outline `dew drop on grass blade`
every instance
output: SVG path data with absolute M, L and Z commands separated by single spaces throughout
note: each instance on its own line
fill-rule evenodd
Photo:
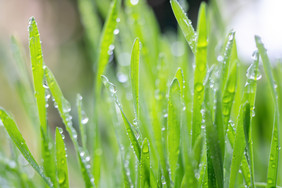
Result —
M 194 29 L 191 22 L 188 18 L 186 14 L 180 5 L 177 1 L 178 0 L 172 0 L 170 1 L 173 12 L 180 27 L 185 37 L 185 38 L 189 45 L 193 53 L 196 54 L 196 48 L 197 34 Z
M 207 47 L 208 43 L 207 38 L 207 33 L 206 8 L 206 4 L 202 3 L 200 7 L 200 9 L 198 21 L 198 38 L 196 47 L 195 60 L 196 68 L 195 66 L 194 77 L 194 89 L 193 108 L 192 129 L 192 146 L 194 145 L 197 138 L 201 133 L 201 121 L 202 123 L 201 106 L 203 101 L 204 91 L 204 84 L 203 86 L 204 79 L 206 75 L 207 63 Z
M 130 73 L 132 89 L 132 94 L 134 103 L 135 111 L 135 119 L 137 123 L 137 129 L 139 130 L 140 113 L 139 106 L 139 71 L 140 57 L 140 53 L 141 43 L 140 43 L 138 38 L 136 38 L 133 45 L 131 56 L 131 60 Z
M 106 76 L 102 75 L 102 79 L 103 83 L 107 89 L 108 89 L 111 94 L 113 98 L 113 99 L 120 110 L 125 126 L 128 137 L 130 142 L 132 146 L 137 159 L 140 161 L 141 151 L 140 145 L 139 144 L 137 138 L 134 133 L 133 130 L 132 126 L 125 115 L 125 114 L 120 103 L 117 98 L 115 85 L 114 85 L 110 82 Z
M 229 187 L 232 188 L 235 186 L 237 174 L 238 174 L 239 169 L 243 155 L 246 145 L 245 134 L 244 127 L 249 127 L 250 125 L 250 104 L 247 100 L 247 103 L 244 99 L 242 102 L 245 102 L 245 103 L 241 105 L 241 106 L 236 124 L 235 142 L 234 143 L 232 159 L 231 163 L 231 167 L 229 183 Z
M 267 187 L 275 187 L 277 183 L 278 168 L 279 154 L 280 147 L 279 144 L 279 112 L 278 101 L 278 97 L 276 89 L 275 82 L 273 77 L 271 65 L 265 48 L 259 36 L 255 36 L 256 45 L 257 47 L 263 63 L 263 65 L 268 82 L 269 85 L 271 89 L 271 96 L 272 94 L 275 109 L 274 110 L 274 118 L 273 122 L 274 122 L 273 126 L 271 142 L 271 147 L 269 161 L 268 167 L 267 182 Z
M 139 188 L 150 187 L 150 157 L 149 144 L 147 138 L 145 138 L 142 144 L 141 157 L 139 163 L 139 171 L 138 186 Z
M 78 113 L 78 118 L 79 126 L 81 141 L 83 148 L 87 149 L 86 148 L 86 134 L 85 129 L 84 127 L 86 123 L 87 123 L 89 119 L 86 114 L 84 110 L 82 108 L 82 97 L 79 93 L 77 96 L 76 102 Z
M 40 37 L 36 21 L 32 16 L 29 21 L 29 28 L 28 26 L 29 34 L 29 43 L 30 55 L 32 67 L 32 72 L 35 96 L 39 117 L 41 134 L 42 142 L 42 148 L 43 164 L 44 170 L 46 175 L 51 178 L 52 182 L 54 183 L 56 182 L 55 175 L 55 166 L 53 158 L 54 158 L 53 153 L 53 149 L 49 148 L 50 144 L 47 125 L 46 108 L 46 103 L 44 83 L 44 72 L 43 65 L 44 67 L 41 45 Z
M 170 169 L 171 179 L 173 181 L 175 181 L 177 165 L 180 151 L 180 137 L 181 115 L 181 101 L 180 88 L 178 80 L 174 78 L 170 86 L 169 92 L 168 105 L 167 129 L 167 146 L 168 160 Z
M 67 188 L 69 187 L 68 168 L 67 164 L 66 151 L 64 141 L 63 129 L 57 127 L 56 130 L 56 137 L 55 135 L 56 143 L 56 164 L 57 174 L 57 178 L 59 185 L 60 188 Z
M 43 171 L 39 165 L 38 165 L 30 151 L 26 144 L 24 139 L 17 126 L 15 122 L 11 117 L 4 109 L 0 108 L 0 118 L 10 137 L 13 141 L 22 154 L 29 163 L 34 169 L 43 179 L 47 184 L 50 187 L 54 187 L 52 182 L 51 182 L 50 178 L 46 177 Z
M 61 117 L 66 127 L 67 132 L 68 132 L 73 143 L 75 148 L 81 169 L 81 173 L 83 177 L 85 184 L 86 187 L 94 187 L 94 177 L 93 179 L 91 172 L 90 174 L 90 169 L 89 156 L 87 155 L 87 151 L 80 147 L 77 140 L 77 133 L 72 124 L 72 118 L 69 112 L 71 111 L 71 107 L 69 103 L 64 97 L 60 88 L 51 71 L 46 67 L 45 70 L 45 74 L 49 88 L 51 92 L 53 98 L 57 105 L 58 110 Z
M 206 136 L 207 158 L 207 163 L 208 181 L 209 187 L 218 187 L 223 188 L 223 162 L 220 145 L 219 138 L 216 127 L 214 124 L 212 114 L 212 109 L 213 111 L 212 105 L 212 101 L 213 99 L 211 94 L 212 90 L 211 85 L 211 75 L 213 71 L 213 66 L 209 71 L 207 75 L 207 77 L 205 85 L 205 91 L 204 100 L 203 107 L 204 105 L 203 117 L 206 132 Z

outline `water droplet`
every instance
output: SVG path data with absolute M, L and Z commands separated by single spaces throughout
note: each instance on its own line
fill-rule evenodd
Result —
M 219 55 L 217 58 L 217 60 L 218 62 L 222 62 L 223 60 L 223 56 Z
M 162 116 L 165 118 L 169 117 L 168 116 L 168 114 L 166 113 Z
M 63 132 L 63 129 L 62 128 L 58 128 L 60 134 L 64 133 Z
M 186 110 L 186 106 L 185 105 L 182 109 L 184 112 Z
M 262 78 L 262 76 L 259 70 L 254 63 L 252 64 L 251 64 L 247 70 L 247 71 L 246 75 L 248 79 L 254 80 L 258 80 Z
M 62 99 L 62 104 L 63 112 L 66 113 L 71 111 L 71 106 L 69 102 L 63 98 Z
M 130 3 L 133 5 L 137 5 L 139 1 L 140 0 L 130 0 Z
M 234 33 L 231 33 L 228 38 L 229 40 L 233 40 L 234 36 Z
M 86 162 L 89 162 L 90 160 L 90 156 L 86 156 L 85 159 Z
M 59 184 L 63 184 L 66 178 L 66 176 L 64 172 L 63 171 L 59 171 L 58 176 L 58 180 Z
M 201 83 L 196 83 L 195 85 L 195 89 L 197 92 L 201 92 L 203 89 L 203 84 Z
M 142 150 L 143 153 L 148 153 L 149 152 L 149 148 L 147 144 L 145 144 Z
M 89 119 L 84 111 L 82 111 L 81 114 L 82 118 L 81 116 L 81 122 L 82 124 L 86 124 L 89 120 Z
M 114 35 L 120 34 L 119 33 L 119 29 L 115 29 L 113 33 L 114 33 Z
M 252 55 L 252 59 L 255 61 L 257 61 L 259 57 L 258 50 L 255 50 Z
M 161 131 L 165 131 L 165 130 L 164 126 L 161 130 Z
M 116 18 L 116 22 L 119 23 L 120 22 L 120 18 Z
M 81 152 L 80 155 L 82 158 L 85 154 L 85 152 Z
M 4 126 L 4 125 L 1 119 L 0 120 L 0 126 Z
M 267 181 L 268 184 L 272 184 L 273 182 L 274 181 L 270 178 L 268 178 Z
M 128 80 L 128 76 L 125 74 L 118 72 L 117 74 L 117 78 L 119 82 L 124 83 Z

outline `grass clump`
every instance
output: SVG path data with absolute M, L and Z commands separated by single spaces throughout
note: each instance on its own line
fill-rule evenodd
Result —
M 78 174 L 85 187 L 247 187 L 277 187 L 281 184 L 279 160 L 280 140 L 279 141 L 280 95 L 281 82 L 275 82 L 276 77 L 281 76 L 273 71 L 265 48 L 259 36 L 255 37 L 257 48 L 253 56 L 253 62 L 246 71 L 246 65 L 241 62 L 237 52 L 235 32 L 231 31 L 223 38 L 215 33 L 226 33 L 217 12 L 216 2 L 210 7 L 204 3 L 201 3 L 196 32 L 177 0 L 171 0 L 171 7 L 180 28 L 177 34 L 161 34 L 151 11 L 143 1 L 125 1 L 121 8 L 121 0 L 112 0 L 107 17 L 99 0 L 92 7 L 92 1 L 79 0 L 79 9 L 86 32 L 86 45 L 92 61 L 94 86 L 90 97 L 85 100 L 78 93 L 76 101 L 77 114 L 73 113 L 70 104 L 63 94 L 53 74 L 43 59 L 39 32 L 34 18 L 30 18 L 29 31 L 29 44 L 33 83 L 33 91 L 27 78 L 28 74 L 20 53 L 20 46 L 16 39 L 12 38 L 13 50 L 18 64 L 17 68 L 21 78 L 18 91 L 35 131 L 40 133 L 40 137 L 32 139 L 41 143 L 35 158 L 31 153 L 13 118 L 4 109 L 0 108 L 0 119 L 13 143 L 10 151 L 0 150 L 0 164 L 6 171 L 0 170 L 1 176 L 0 181 L 12 187 L 37 187 L 41 185 L 52 187 L 71 187 L 70 180 Z M 256 96 L 261 76 L 259 62 L 261 56 L 268 87 L 262 92 L 271 94 L 272 100 L 266 97 L 261 100 L 265 100 L 268 107 L 274 106 L 274 117 L 264 117 L 273 123 L 272 133 L 266 148 L 270 151 L 268 159 L 257 157 L 266 151 L 258 143 L 268 137 L 260 132 L 260 124 L 256 118 L 256 106 L 262 103 Z M 50 96 L 65 126 L 53 129 L 48 125 L 47 118 L 48 100 Z M 28 163 L 39 175 L 28 178 L 17 158 L 20 154 L 24 157 Z M 73 170 L 73 159 L 67 155 L 75 155 L 81 171 Z M 98 16 L 99 12 L 106 20 L 102 30 Z M 218 31 L 212 31 L 212 24 L 218 24 Z M 115 57 L 116 67 L 108 63 Z M 25 102 L 26 98 L 34 102 L 28 106 Z M 42 160 L 39 164 L 35 159 L 39 155 Z M 67 151 L 70 142 L 74 147 Z M 258 169 L 268 168 L 267 173 Z M 77 116 L 78 123 L 71 118 Z M 282 71 L 280 62 L 278 71 Z M 14 177 L 21 181 L 12 181 Z M 92 23 L 99 24 L 96 28 Z M 65 134 L 70 138 L 65 140 Z

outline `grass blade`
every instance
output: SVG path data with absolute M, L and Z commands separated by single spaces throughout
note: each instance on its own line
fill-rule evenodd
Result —
M 186 14 L 180 5 L 177 1 L 178 0 L 172 0 L 170 1 L 173 12 L 180 27 L 185 37 L 185 38 L 189 45 L 193 53 L 196 54 L 196 48 L 197 34 L 194 29 L 191 22 L 187 17 Z
M 133 131 L 133 127 L 128 120 L 127 117 L 126 117 L 121 105 L 118 100 L 116 93 L 116 89 L 114 85 L 110 82 L 106 76 L 102 75 L 102 80 L 106 88 L 108 89 L 112 96 L 116 104 L 120 110 L 125 126 L 129 140 L 132 146 L 137 159 L 140 161 L 141 154 L 141 150 L 140 146 L 138 142 L 138 140 Z
M 138 187 L 142 188 L 146 187 L 150 187 L 150 159 L 149 144 L 147 138 L 145 138 L 143 142 L 142 147 L 141 158 L 139 164 L 139 185 Z
M 68 188 L 69 186 L 68 170 L 66 154 L 65 146 L 64 141 L 64 135 L 62 134 L 63 130 L 62 129 L 57 127 L 56 130 L 56 161 L 57 173 L 57 177 L 59 185 L 59 187 L 64 188 Z
M 81 173 L 84 179 L 85 185 L 87 187 L 94 187 L 94 178 L 93 178 L 91 173 L 90 172 L 90 165 L 89 163 L 90 157 L 85 154 L 87 153 L 83 148 L 79 147 L 77 139 L 77 133 L 75 129 L 73 128 L 71 118 L 72 120 L 72 118 L 69 113 L 71 109 L 71 107 L 69 103 L 64 97 L 58 84 L 54 77 L 54 76 L 50 70 L 46 67 L 45 70 L 45 74 L 49 88 L 50 90 L 55 103 L 56 103 L 55 107 L 57 107 L 60 115 L 66 127 L 67 132 L 68 132 L 76 150 L 79 162 L 81 169 Z
M 13 141 L 22 154 L 29 163 L 33 168 L 43 179 L 47 184 L 49 187 L 53 187 L 53 184 L 50 179 L 46 176 L 45 175 L 43 171 L 39 166 L 35 160 L 33 156 L 27 146 L 24 139 L 21 134 L 15 122 L 11 117 L 11 116 L 7 114 L 7 113 L 4 109 L 0 108 L 0 118 L 10 137 Z
M 201 106 L 203 101 L 204 91 L 204 84 L 203 86 L 204 79 L 206 75 L 207 63 L 207 32 L 206 11 L 206 4 L 202 3 L 200 8 L 198 26 L 198 35 L 197 48 L 195 56 L 195 60 L 196 64 L 194 75 L 194 89 L 193 108 L 192 129 L 192 146 L 194 146 L 196 140 L 199 135 L 200 135 L 201 131 L 201 121 L 202 123 Z
M 85 150 L 86 148 L 86 133 L 84 127 L 85 125 L 88 121 L 89 120 L 85 112 L 83 111 L 82 106 L 82 97 L 79 93 L 77 96 L 76 105 L 77 103 L 78 115 L 79 126 L 81 141 L 82 145 Z
M 181 103 L 181 99 L 179 83 L 177 79 L 175 78 L 172 82 L 170 86 L 169 93 L 168 105 L 167 136 L 167 144 L 168 160 L 170 168 L 171 176 L 172 181 L 175 181 L 177 165 L 180 151 L 180 134 L 181 120 L 180 122 L 181 114 L 181 109 L 180 107 Z
M 273 76 L 270 62 L 265 48 L 259 36 L 255 36 L 256 45 L 261 56 L 266 76 L 270 87 L 275 109 L 274 110 L 274 121 L 271 142 L 271 148 L 268 167 L 267 182 L 267 187 L 275 187 L 277 183 L 278 168 L 279 154 L 280 147 L 279 144 L 279 116 L 278 97 L 275 84 L 275 82 Z

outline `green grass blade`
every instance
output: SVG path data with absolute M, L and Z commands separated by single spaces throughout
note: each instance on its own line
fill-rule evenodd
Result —
M 46 67 L 45 70 L 45 74 L 49 88 L 51 92 L 53 98 L 56 103 L 56 108 L 57 106 L 60 115 L 66 127 L 67 132 L 68 132 L 76 150 L 79 162 L 81 169 L 81 173 L 84 179 L 85 185 L 87 187 L 94 187 L 94 178 L 93 178 L 91 173 L 90 172 L 90 166 L 89 162 L 90 158 L 86 153 L 87 153 L 83 148 L 79 147 L 77 139 L 77 133 L 72 124 L 72 118 L 70 114 L 69 113 L 71 109 L 71 107 L 69 103 L 64 97 L 58 84 L 54 77 L 54 76 L 50 70 Z
M 141 150 L 140 146 L 138 142 L 138 140 L 133 131 L 133 127 L 130 123 L 125 115 L 125 114 L 119 101 L 118 100 L 116 93 L 116 89 L 114 85 L 110 82 L 106 76 L 102 75 L 102 79 L 103 83 L 107 89 L 108 89 L 116 104 L 120 110 L 125 126 L 129 140 L 132 146 L 137 159 L 140 161 L 141 154 Z
M 267 182 L 267 187 L 275 187 L 277 183 L 278 168 L 279 152 L 279 130 L 279 116 L 278 97 L 275 84 L 275 82 L 273 76 L 270 62 L 265 48 L 259 36 L 255 36 L 256 45 L 261 56 L 265 72 L 269 85 L 271 89 L 271 92 L 273 99 L 275 109 L 274 110 L 274 121 L 272 133 L 271 144 L 271 148 L 268 167 Z
M 68 188 L 69 186 L 68 170 L 66 154 L 65 146 L 64 141 L 64 135 L 62 134 L 63 130 L 62 129 L 57 127 L 56 130 L 56 137 L 55 135 L 56 141 L 56 160 L 57 174 L 57 178 L 59 185 L 60 188 Z
M 135 110 L 135 119 L 137 123 L 137 128 L 139 128 L 140 115 L 139 104 L 139 71 L 140 57 L 140 53 L 141 43 L 140 43 L 138 38 L 136 38 L 134 42 L 131 55 L 131 59 L 130 74 L 131 78 L 132 92 L 134 104 Z
M 112 46 L 114 42 L 115 35 L 114 34 L 114 29 L 115 31 L 117 25 L 117 21 L 116 21 L 118 17 L 119 9 L 121 3 L 120 0 L 114 0 L 112 3 L 111 8 L 107 17 L 103 30 L 100 43 L 98 55 L 99 56 L 98 60 L 96 78 L 96 84 L 95 89 L 96 87 L 96 93 L 99 93 L 101 89 L 101 77 L 104 72 L 110 56 L 113 52 L 112 51 Z
M 45 93 L 45 88 L 43 87 L 44 75 L 43 62 L 43 58 L 41 46 L 41 43 L 36 21 L 35 21 L 34 17 L 31 17 L 29 23 L 29 45 L 30 53 L 32 68 L 33 80 L 35 95 L 38 111 L 39 116 L 40 124 L 45 134 L 47 133 L 47 128 L 46 111 L 45 104 L 46 106 Z
M 185 37 L 185 38 L 189 45 L 193 53 L 196 54 L 196 48 L 197 34 L 194 29 L 191 22 L 187 17 L 186 14 L 180 5 L 177 1 L 178 0 L 172 0 L 170 1 L 173 12 L 180 27 Z
M 204 91 L 204 84 L 203 86 L 204 79 L 206 75 L 207 63 L 207 32 L 206 11 L 206 4 L 202 3 L 200 8 L 198 26 L 198 39 L 196 49 L 195 59 L 196 65 L 194 75 L 194 89 L 193 108 L 192 129 L 192 146 L 194 145 L 197 138 L 200 135 L 201 131 L 201 121 L 202 123 L 201 106 L 203 101 Z
M 180 151 L 180 134 L 181 120 L 180 122 L 181 115 L 181 111 L 182 111 L 180 107 L 181 103 L 181 99 L 179 83 L 177 79 L 175 78 L 172 82 L 170 86 L 169 93 L 168 105 L 167 134 L 167 144 L 168 160 L 170 168 L 171 176 L 171 180 L 175 182 L 176 170 Z
M 77 103 L 78 114 L 78 118 L 79 126 L 81 141 L 83 148 L 87 149 L 86 148 L 86 133 L 84 127 L 85 125 L 88 121 L 89 120 L 85 112 L 84 110 L 83 112 L 82 105 L 82 97 L 79 93 L 77 96 L 76 105 Z
M 231 165 L 231 169 L 229 183 L 229 187 L 232 188 L 235 186 L 236 178 L 236 177 L 238 173 L 242 158 L 246 145 L 245 135 L 244 131 L 244 127 L 249 127 L 250 121 L 250 105 L 248 101 L 247 103 L 243 104 L 240 109 L 236 127 L 235 141 L 234 143 L 232 159 Z
M 43 171 L 37 163 L 34 158 L 27 146 L 24 139 L 21 134 L 15 122 L 11 117 L 11 116 L 7 114 L 7 113 L 4 109 L 0 108 L 0 118 L 10 137 L 13 141 L 22 154 L 29 163 L 33 168 L 43 179 L 47 184 L 50 187 L 54 187 L 53 184 L 50 179 L 46 176 L 45 175 Z
M 139 164 L 139 179 L 138 181 L 139 185 L 138 187 L 142 188 L 146 187 L 150 187 L 150 159 L 149 144 L 147 138 L 145 138 L 143 142 L 142 147 L 141 158 Z

